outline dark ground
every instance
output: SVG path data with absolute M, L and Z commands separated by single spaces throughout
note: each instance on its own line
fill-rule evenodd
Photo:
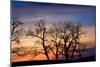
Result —
M 91 56 L 89 57 L 84 58 L 77 60 L 72 60 L 70 61 L 66 60 L 68 61 L 64 60 L 53 60 L 47 61 L 49 60 L 36 61 L 29 61 L 19 62 L 15 62 L 11 63 L 11 65 L 12 67 L 21 66 L 34 65 L 38 65 L 51 64 L 55 64 L 68 63 L 72 63 L 81 62 L 85 62 L 96 61 L 96 56 Z

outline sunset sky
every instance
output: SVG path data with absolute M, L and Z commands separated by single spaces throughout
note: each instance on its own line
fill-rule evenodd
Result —
M 96 7 L 94 6 L 89 6 L 83 5 L 85 6 L 80 5 L 76 5 L 62 4 L 56 4 L 44 3 L 30 2 L 16 1 L 12 1 L 11 9 L 11 13 L 12 17 L 17 17 L 21 20 L 20 21 L 24 23 L 23 27 L 26 29 L 30 29 L 29 28 L 33 30 L 33 28 L 32 28 L 34 24 L 34 22 L 39 22 L 40 19 L 44 19 L 48 25 L 46 26 L 50 26 L 50 23 L 58 23 L 60 20 L 60 22 L 69 21 L 74 21 L 76 23 L 77 21 L 82 23 L 83 25 L 82 30 L 85 31 L 87 32 L 82 36 L 80 41 L 81 41 L 83 45 L 85 44 L 87 49 L 88 48 L 90 49 L 86 51 L 86 55 L 85 53 L 82 55 L 86 56 L 90 56 L 95 55 L 96 40 L 95 39 L 96 36 L 95 36 L 96 16 Z M 37 60 L 45 60 L 47 59 L 45 55 L 41 55 L 41 54 L 37 56 L 34 59 L 33 56 L 35 54 L 30 54 L 32 55 L 25 55 L 24 57 L 13 55 L 12 56 L 12 62 L 24 61 Z M 21 36 L 20 39 L 21 43 L 19 43 L 23 46 L 31 47 L 31 48 L 35 45 L 36 45 L 35 41 L 39 40 L 39 39 L 31 37 L 25 36 Z M 12 47 L 16 47 L 17 46 L 18 48 L 18 43 L 14 42 L 12 42 Z M 53 59 L 54 61 L 54 57 L 52 53 L 48 53 L 50 54 L 49 56 L 51 60 Z M 60 59 L 64 59 L 61 55 Z M 39 49 L 43 47 L 39 46 L 40 47 Z M 38 43 L 37 47 L 39 45 Z
M 16 16 L 21 18 L 20 19 L 22 22 L 27 24 L 27 26 L 30 26 L 33 22 L 37 22 L 38 20 L 42 18 L 49 23 L 52 23 L 60 21 L 67 21 L 65 20 L 72 21 L 80 21 L 83 25 L 83 30 L 88 32 L 86 34 L 85 36 L 84 34 L 84 38 L 83 36 L 82 41 L 86 42 L 90 44 L 95 45 L 95 31 L 96 15 L 96 7 L 94 6 L 88 6 L 72 5 L 66 5 L 62 4 L 64 5 L 60 4 L 62 5 L 56 4 L 40 3 L 27 2 L 17 1 L 13 1 L 12 4 L 12 16 Z

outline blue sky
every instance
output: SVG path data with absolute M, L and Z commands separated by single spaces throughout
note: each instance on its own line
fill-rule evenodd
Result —
M 13 1 L 12 4 L 12 16 L 16 16 L 21 18 L 20 19 L 24 20 L 28 20 L 31 19 L 29 20 L 36 18 L 45 17 L 43 18 L 47 17 L 51 19 L 48 20 L 56 19 L 54 20 L 64 20 L 62 21 L 69 20 L 78 21 L 83 22 L 81 23 L 91 26 L 89 25 L 95 26 L 96 20 L 96 7 L 94 6 L 87 6 L 73 5 L 66 5 L 62 4 L 64 5 L 60 4 L 61 5 L 57 4 L 53 4 L 43 3 L 29 2 L 15 1 Z

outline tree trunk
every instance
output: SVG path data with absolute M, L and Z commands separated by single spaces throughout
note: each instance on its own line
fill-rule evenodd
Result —
M 77 43 L 76 38 L 75 41 L 75 45 L 72 52 L 71 60 L 75 59 L 74 58 L 74 55 Z
M 47 58 L 48 61 L 49 59 L 49 57 L 47 52 L 47 48 L 45 46 L 45 35 L 44 37 L 45 33 L 45 28 L 43 31 L 43 38 L 42 43 L 43 41 L 43 46 L 45 53 L 45 54 Z
M 64 41 L 64 53 L 66 60 L 69 60 L 68 57 L 69 59 L 68 55 L 68 51 L 66 45 L 66 41 Z
M 58 60 L 58 55 L 56 55 L 56 60 Z
M 56 46 L 56 60 L 58 60 L 58 46 Z
M 75 59 L 74 58 L 74 55 L 76 47 L 76 45 L 75 45 L 73 50 L 72 53 L 71 60 Z
M 79 55 L 78 55 L 81 61 L 82 57 L 82 54 L 80 50 L 79 51 Z

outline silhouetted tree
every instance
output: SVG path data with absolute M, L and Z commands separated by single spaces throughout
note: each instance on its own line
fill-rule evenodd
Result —
M 68 51 L 72 50 L 72 54 L 71 58 L 73 59 L 74 53 L 77 45 L 79 41 L 78 39 L 79 39 L 81 34 L 83 34 L 82 30 L 81 29 L 81 24 L 79 23 L 71 22 L 67 21 L 65 22 L 59 23 L 58 29 L 57 27 L 56 30 L 59 34 L 60 39 L 62 39 L 64 43 L 63 47 L 64 45 L 63 49 L 64 47 L 63 51 L 64 49 L 64 55 L 67 61 L 68 59 L 69 61 L 70 55 L 69 54 L 70 52 Z M 73 48 L 70 47 L 74 46 L 73 47 Z
M 17 17 L 13 17 L 11 20 L 11 41 L 13 42 L 14 41 L 18 44 L 20 44 L 19 36 L 20 36 L 22 31 L 21 26 L 23 23 L 21 22 L 20 21 Z M 13 51 L 12 49 L 12 53 L 17 53 L 17 52 L 19 48 L 16 47 Z
M 11 21 L 11 41 L 16 41 L 18 44 L 20 42 L 18 37 L 21 33 L 21 31 L 22 31 L 20 26 L 24 23 L 20 22 L 20 21 L 17 17 L 13 17 Z
M 69 31 L 70 23 L 66 22 L 62 23 L 64 22 L 60 23 L 59 24 L 59 25 L 57 29 L 56 30 L 59 34 L 60 39 L 62 39 L 64 43 L 63 45 L 64 47 L 63 46 L 64 50 L 64 55 L 67 60 L 68 60 L 68 49 L 70 48 L 67 43 L 69 39 L 71 34 L 70 33 Z M 67 46 L 68 46 L 68 47 L 67 48 Z
M 73 48 L 72 48 L 72 56 L 71 56 L 71 61 L 74 58 L 74 53 L 76 52 L 76 48 L 77 48 L 79 54 L 81 59 L 81 54 L 83 50 L 82 48 L 83 48 L 83 45 L 80 43 L 79 39 L 80 40 L 81 35 L 84 34 L 85 32 L 83 32 L 81 28 L 82 28 L 82 24 L 81 23 L 77 23 L 72 25 L 72 28 L 70 30 L 71 31 L 71 35 L 74 43 Z M 84 49 L 85 49 L 85 46 Z M 81 50 L 82 50 L 82 51 Z
M 62 50 L 63 48 L 62 49 L 63 46 L 59 37 L 59 33 L 56 31 L 58 27 L 58 24 L 54 23 L 56 24 L 52 24 L 52 27 L 49 29 L 49 33 L 52 34 L 50 36 L 52 37 L 51 42 L 53 42 L 53 45 L 52 43 L 50 47 L 49 45 L 49 47 L 53 54 L 56 58 L 57 61 L 59 59 L 59 55 L 64 51 Z
M 46 54 L 47 60 L 49 60 L 48 51 L 48 47 L 49 46 L 45 45 L 46 39 L 45 39 L 47 34 L 47 30 L 45 25 L 46 25 L 44 20 L 42 19 L 41 18 L 39 22 L 35 24 L 35 31 L 30 30 L 32 31 L 28 31 L 27 35 L 31 35 L 31 36 L 39 38 L 41 40 L 44 51 L 45 56 Z

